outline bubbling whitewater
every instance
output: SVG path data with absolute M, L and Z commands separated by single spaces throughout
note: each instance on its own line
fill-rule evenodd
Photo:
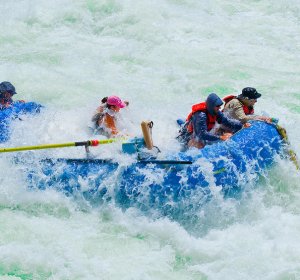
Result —
M 292 147 L 300 155 L 298 123 L 300 119 L 299 44 L 300 4 L 296 1 L 277 1 L 271 5 L 269 1 L 247 2 L 240 0 L 232 4 L 220 0 L 208 3 L 193 0 L 139 1 L 126 0 L 122 1 L 67 0 L 53 1 L 16 0 L 0 3 L 0 7 L 4 17 L 0 17 L 0 78 L 14 83 L 18 93 L 15 98 L 39 103 L 45 106 L 39 117 L 27 117 L 21 122 L 13 122 L 12 137 L 3 147 L 88 140 L 90 136 L 87 127 L 93 112 L 103 97 L 114 93 L 130 101 L 130 106 L 122 113 L 125 126 L 130 135 L 140 135 L 140 121 L 149 119 L 154 121 L 153 136 L 155 144 L 165 153 L 178 151 L 176 119 L 186 117 L 192 104 L 203 100 L 212 90 L 222 97 L 231 93 L 239 93 L 244 86 L 254 86 L 263 94 L 256 106 L 257 113 L 276 117 L 287 130 Z M 16 154 L 2 154 L 0 160 L 0 275 L 9 279 L 251 279 L 299 279 L 299 256 L 300 202 L 299 175 L 292 163 L 278 157 L 274 166 L 259 177 L 258 183 L 248 183 L 239 198 L 224 199 L 219 187 L 212 180 L 210 187 L 214 196 L 205 206 L 200 203 L 201 197 L 191 196 L 189 209 L 183 205 L 177 219 L 154 210 L 146 214 L 134 207 L 124 211 L 111 200 L 101 204 L 92 204 L 81 197 L 71 198 L 53 190 L 29 191 L 23 169 L 12 162 Z M 85 157 L 84 149 L 68 148 L 59 150 L 27 152 L 28 158 L 61 157 Z M 129 159 L 120 155 L 120 146 L 113 144 L 93 150 L 94 155 L 106 158 L 113 156 L 118 162 L 126 164 Z M 108 178 L 114 182 L 119 178 Z

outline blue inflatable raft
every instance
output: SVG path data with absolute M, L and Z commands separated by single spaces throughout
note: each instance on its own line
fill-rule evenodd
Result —
M 164 159 L 137 160 L 133 163 L 127 164 L 99 159 L 45 159 L 36 164 L 27 164 L 28 179 L 32 188 L 44 189 L 51 188 L 61 191 L 68 195 L 77 196 L 96 202 L 113 199 L 123 207 L 138 206 L 142 208 L 161 207 L 167 207 L 176 202 L 196 197 L 205 201 L 211 197 L 213 188 L 218 189 L 226 196 L 235 194 L 251 180 L 257 179 L 259 174 L 274 163 L 275 156 L 281 153 L 285 143 L 277 125 L 258 121 L 253 121 L 251 127 L 240 131 L 233 136 L 230 140 L 207 146 L 201 150 L 191 149 L 185 152 L 180 152 L 171 155 Z
M 0 143 L 2 143 L 8 141 L 10 137 L 11 129 L 10 131 L 11 126 L 11 122 L 14 120 L 22 120 L 22 115 L 27 114 L 35 114 L 40 112 L 41 105 L 34 102 L 25 102 L 15 101 L 10 107 L 0 110 Z

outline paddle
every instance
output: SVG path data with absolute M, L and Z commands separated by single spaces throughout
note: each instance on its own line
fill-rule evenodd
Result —
M 32 150 L 44 149 L 61 148 L 66 147 L 81 146 L 85 146 L 86 148 L 90 146 L 96 146 L 104 144 L 108 144 L 113 142 L 120 141 L 120 139 L 116 138 L 112 138 L 114 139 L 96 140 L 91 140 L 80 142 L 73 142 L 57 144 L 47 144 L 31 146 L 26 146 L 7 148 L 0 148 L 0 153 L 11 152 L 23 151 Z
M 75 164 L 86 164 L 90 163 L 97 164 L 102 164 L 113 163 L 112 160 L 108 159 L 99 159 L 91 158 L 93 159 L 87 158 L 53 158 L 47 158 L 42 160 L 43 162 L 47 162 L 51 163 L 55 162 L 59 162 Z M 184 165 L 190 164 L 194 163 L 191 161 L 171 160 L 153 160 L 149 159 L 151 160 L 137 160 L 138 165 L 139 164 L 150 164 L 169 165 Z

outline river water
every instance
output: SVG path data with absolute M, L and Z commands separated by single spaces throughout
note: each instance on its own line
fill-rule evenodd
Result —
M 129 135 L 139 135 L 141 120 L 154 120 L 153 141 L 162 151 L 171 152 L 180 148 L 175 139 L 177 131 L 175 120 L 188 114 L 192 104 L 204 100 L 211 91 L 223 97 L 227 94 L 238 93 L 246 86 L 256 87 L 262 96 L 256 105 L 256 112 L 277 118 L 287 130 L 292 149 L 300 155 L 300 82 L 299 78 L 300 34 L 300 1 L 237 0 L 233 2 L 222 0 L 207 1 L 187 0 L 105 0 L 18 0 L 10 1 L 0 0 L 0 80 L 13 82 L 18 93 L 14 98 L 37 102 L 45 105 L 40 117 L 25 117 L 26 121 L 13 123 L 12 140 L 0 146 L 32 145 L 87 140 L 89 136 L 87 126 L 93 112 L 103 97 L 115 93 L 131 103 L 122 115 Z M 225 199 L 216 193 L 216 197 L 207 205 L 191 208 L 176 218 L 158 213 L 151 215 L 133 207 L 125 211 L 113 202 L 95 206 L 86 201 L 65 196 L 53 190 L 33 191 L 28 189 L 26 177 L 11 159 L 14 155 L 2 153 L 0 160 L 0 279 L 251 279 L 300 279 L 300 195 L 299 174 L 291 162 L 278 158 L 275 165 L 238 199 Z M 35 151 L 41 156 L 85 156 L 82 148 L 66 148 L 53 151 Z M 94 149 L 97 155 L 118 157 L 122 161 L 117 144 Z

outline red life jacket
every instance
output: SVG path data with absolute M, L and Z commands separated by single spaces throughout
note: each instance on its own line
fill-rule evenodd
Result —
M 192 111 L 188 116 L 186 120 L 189 123 L 187 128 L 188 132 L 192 133 L 193 131 L 193 125 L 191 121 L 190 121 L 193 114 L 199 111 L 205 113 L 207 117 L 207 122 L 206 120 L 208 132 L 209 131 L 214 127 L 217 117 L 216 115 L 214 116 L 209 113 L 207 109 L 206 102 L 201 102 L 203 103 L 199 103 L 192 106 Z
M 246 115 L 254 114 L 254 109 L 253 107 L 249 107 L 243 104 L 242 103 L 243 110 Z M 225 109 L 226 104 L 233 99 L 237 99 L 237 96 L 231 95 L 224 97 L 223 100 L 225 102 L 224 107 Z

